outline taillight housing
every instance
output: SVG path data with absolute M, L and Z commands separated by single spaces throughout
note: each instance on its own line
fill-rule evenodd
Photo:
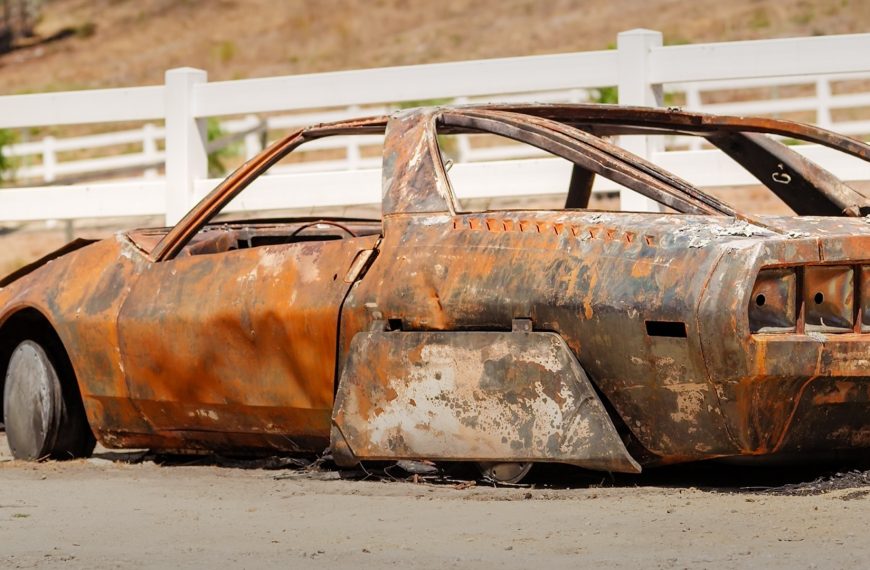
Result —
M 790 267 L 766 268 L 760 271 L 754 285 L 748 311 L 750 329 L 751 333 L 835 333 L 870 332 L 870 266 L 836 265 L 805 265 Z
M 844 266 L 806 266 L 803 272 L 803 303 L 805 314 L 805 330 L 809 332 L 851 332 L 854 328 L 854 271 L 852 267 Z
M 797 320 L 797 271 L 793 268 L 788 269 L 767 269 L 760 272 L 753 289 L 749 307 L 749 319 L 751 331 L 755 333 L 764 332 L 794 332 Z

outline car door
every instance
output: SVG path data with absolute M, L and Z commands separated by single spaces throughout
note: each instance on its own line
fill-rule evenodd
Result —
M 252 434 L 285 438 L 287 448 L 306 447 L 305 442 L 328 437 L 333 397 L 338 324 L 341 305 L 354 277 L 347 273 L 361 252 L 374 250 L 378 235 L 263 246 L 202 255 L 180 256 L 151 264 L 135 283 L 118 316 L 123 368 L 132 400 L 156 431 L 182 431 L 186 439 L 195 441 L 199 434 L 220 434 L 227 443 L 252 445 Z

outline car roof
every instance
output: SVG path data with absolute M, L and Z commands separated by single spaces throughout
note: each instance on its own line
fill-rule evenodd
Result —
M 507 104 L 489 103 L 479 104 L 445 105 L 402 110 L 403 113 L 417 111 L 436 114 L 453 111 L 503 111 L 545 118 L 572 126 L 600 136 L 610 136 L 634 134 L 681 134 L 697 136 L 708 136 L 718 133 L 761 133 L 793 138 L 830 147 L 870 162 L 870 145 L 858 139 L 803 122 L 766 117 L 722 115 L 689 111 L 676 107 L 648 107 L 577 103 L 565 104 Z M 343 132 L 351 129 L 383 133 L 390 116 L 379 115 L 318 124 L 310 127 L 328 135 L 331 128 Z
M 870 200 L 822 168 L 767 135 L 780 135 L 830 147 L 870 162 L 870 146 L 858 140 L 814 126 L 785 120 L 753 117 L 734 117 L 688 112 L 673 108 L 655 108 L 589 104 L 489 104 L 424 107 L 401 110 L 389 116 L 374 116 L 314 125 L 294 131 L 240 167 L 202 200 L 151 252 L 157 260 L 173 256 L 187 240 L 253 179 L 299 145 L 312 140 L 335 135 L 386 133 L 383 213 L 431 211 L 446 204 L 445 212 L 456 210 L 444 174 L 434 139 L 436 126 L 440 134 L 488 132 L 486 125 L 502 125 L 497 128 L 520 141 L 535 145 L 527 135 L 533 130 L 552 138 L 554 145 L 571 146 L 573 163 L 602 159 L 627 182 L 638 182 L 630 187 L 683 213 L 708 213 L 752 219 L 654 164 L 607 141 L 602 137 L 625 134 L 685 134 L 703 137 L 746 168 L 799 215 L 856 216 L 870 214 Z M 772 184 L 770 177 L 778 169 L 788 169 L 788 185 Z M 419 190 L 412 196 L 402 197 L 403 180 Z M 425 163 L 425 173 L 407 171 Z

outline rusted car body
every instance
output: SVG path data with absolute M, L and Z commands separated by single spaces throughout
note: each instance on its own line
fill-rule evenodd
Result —
M 605 471 L 639 472 L 643 466 L 724 457 L 816 457 L 829 451 L 870 449 L 870 222 L 870 200 L 769 135 L 812 141 L 866 161 L 870 150 L 864 143 L 807 125 L 775 120 L 710 116 L 663 109 L 534 105 L 428 108 L 298 130 L 279 141 L 237 170 L 173 228 L 130 231 L 93 243 L 80 241 L 0 282 L 0 368 L 9 384 L 27 387 L 27 359 L 15 350 L 29 339 L 42 342 L 56 369 L 65 397 L 55 432 L 16 454 L 21 457 L 80 455 L 91 451 L 86 444 L 61 444 L 63 433 L 92 432 L 104 446 L 160 449 L 320 451 L 330 446 L 337 463 L 406 459 L 500 463 L 562 462 Z M 328 136 L 384 133 L 382 220 L 302 219 L 213 223 L 218 212 L 266 169 L 304 142 Z M 564 209 L 464 212 L 455 197 L 438 144 L 438 133 L 492 133 L 545 150 L 574 164 Z M 742 213 L 609 142 L 609 135 L 674 134 L 702 136 L 745 166 L 797 213 L 793 216 L 763 217 Z M 593 178 L 598 174 L 662 203 L 668 213 L 606 212 L 587 210 Z M 6 400 L 7 427 L 33 419 Z M 87 421 L 73 419 L 82 408 Z

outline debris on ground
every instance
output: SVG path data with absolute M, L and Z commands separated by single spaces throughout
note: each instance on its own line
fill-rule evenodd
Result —
M 839 490 L 852 489 L 860 487 L 870 487 L 870 470 L 864 471 L 855 469 L 823 476 L 807 482 L 801 482 L 768 488 L 761 491 L 766 494 L 785 496 L 804 496 L 817 495 Z M 870 494 L 870 489 L 860 489 L 839 498 L 849 500 L 863 497 Z

